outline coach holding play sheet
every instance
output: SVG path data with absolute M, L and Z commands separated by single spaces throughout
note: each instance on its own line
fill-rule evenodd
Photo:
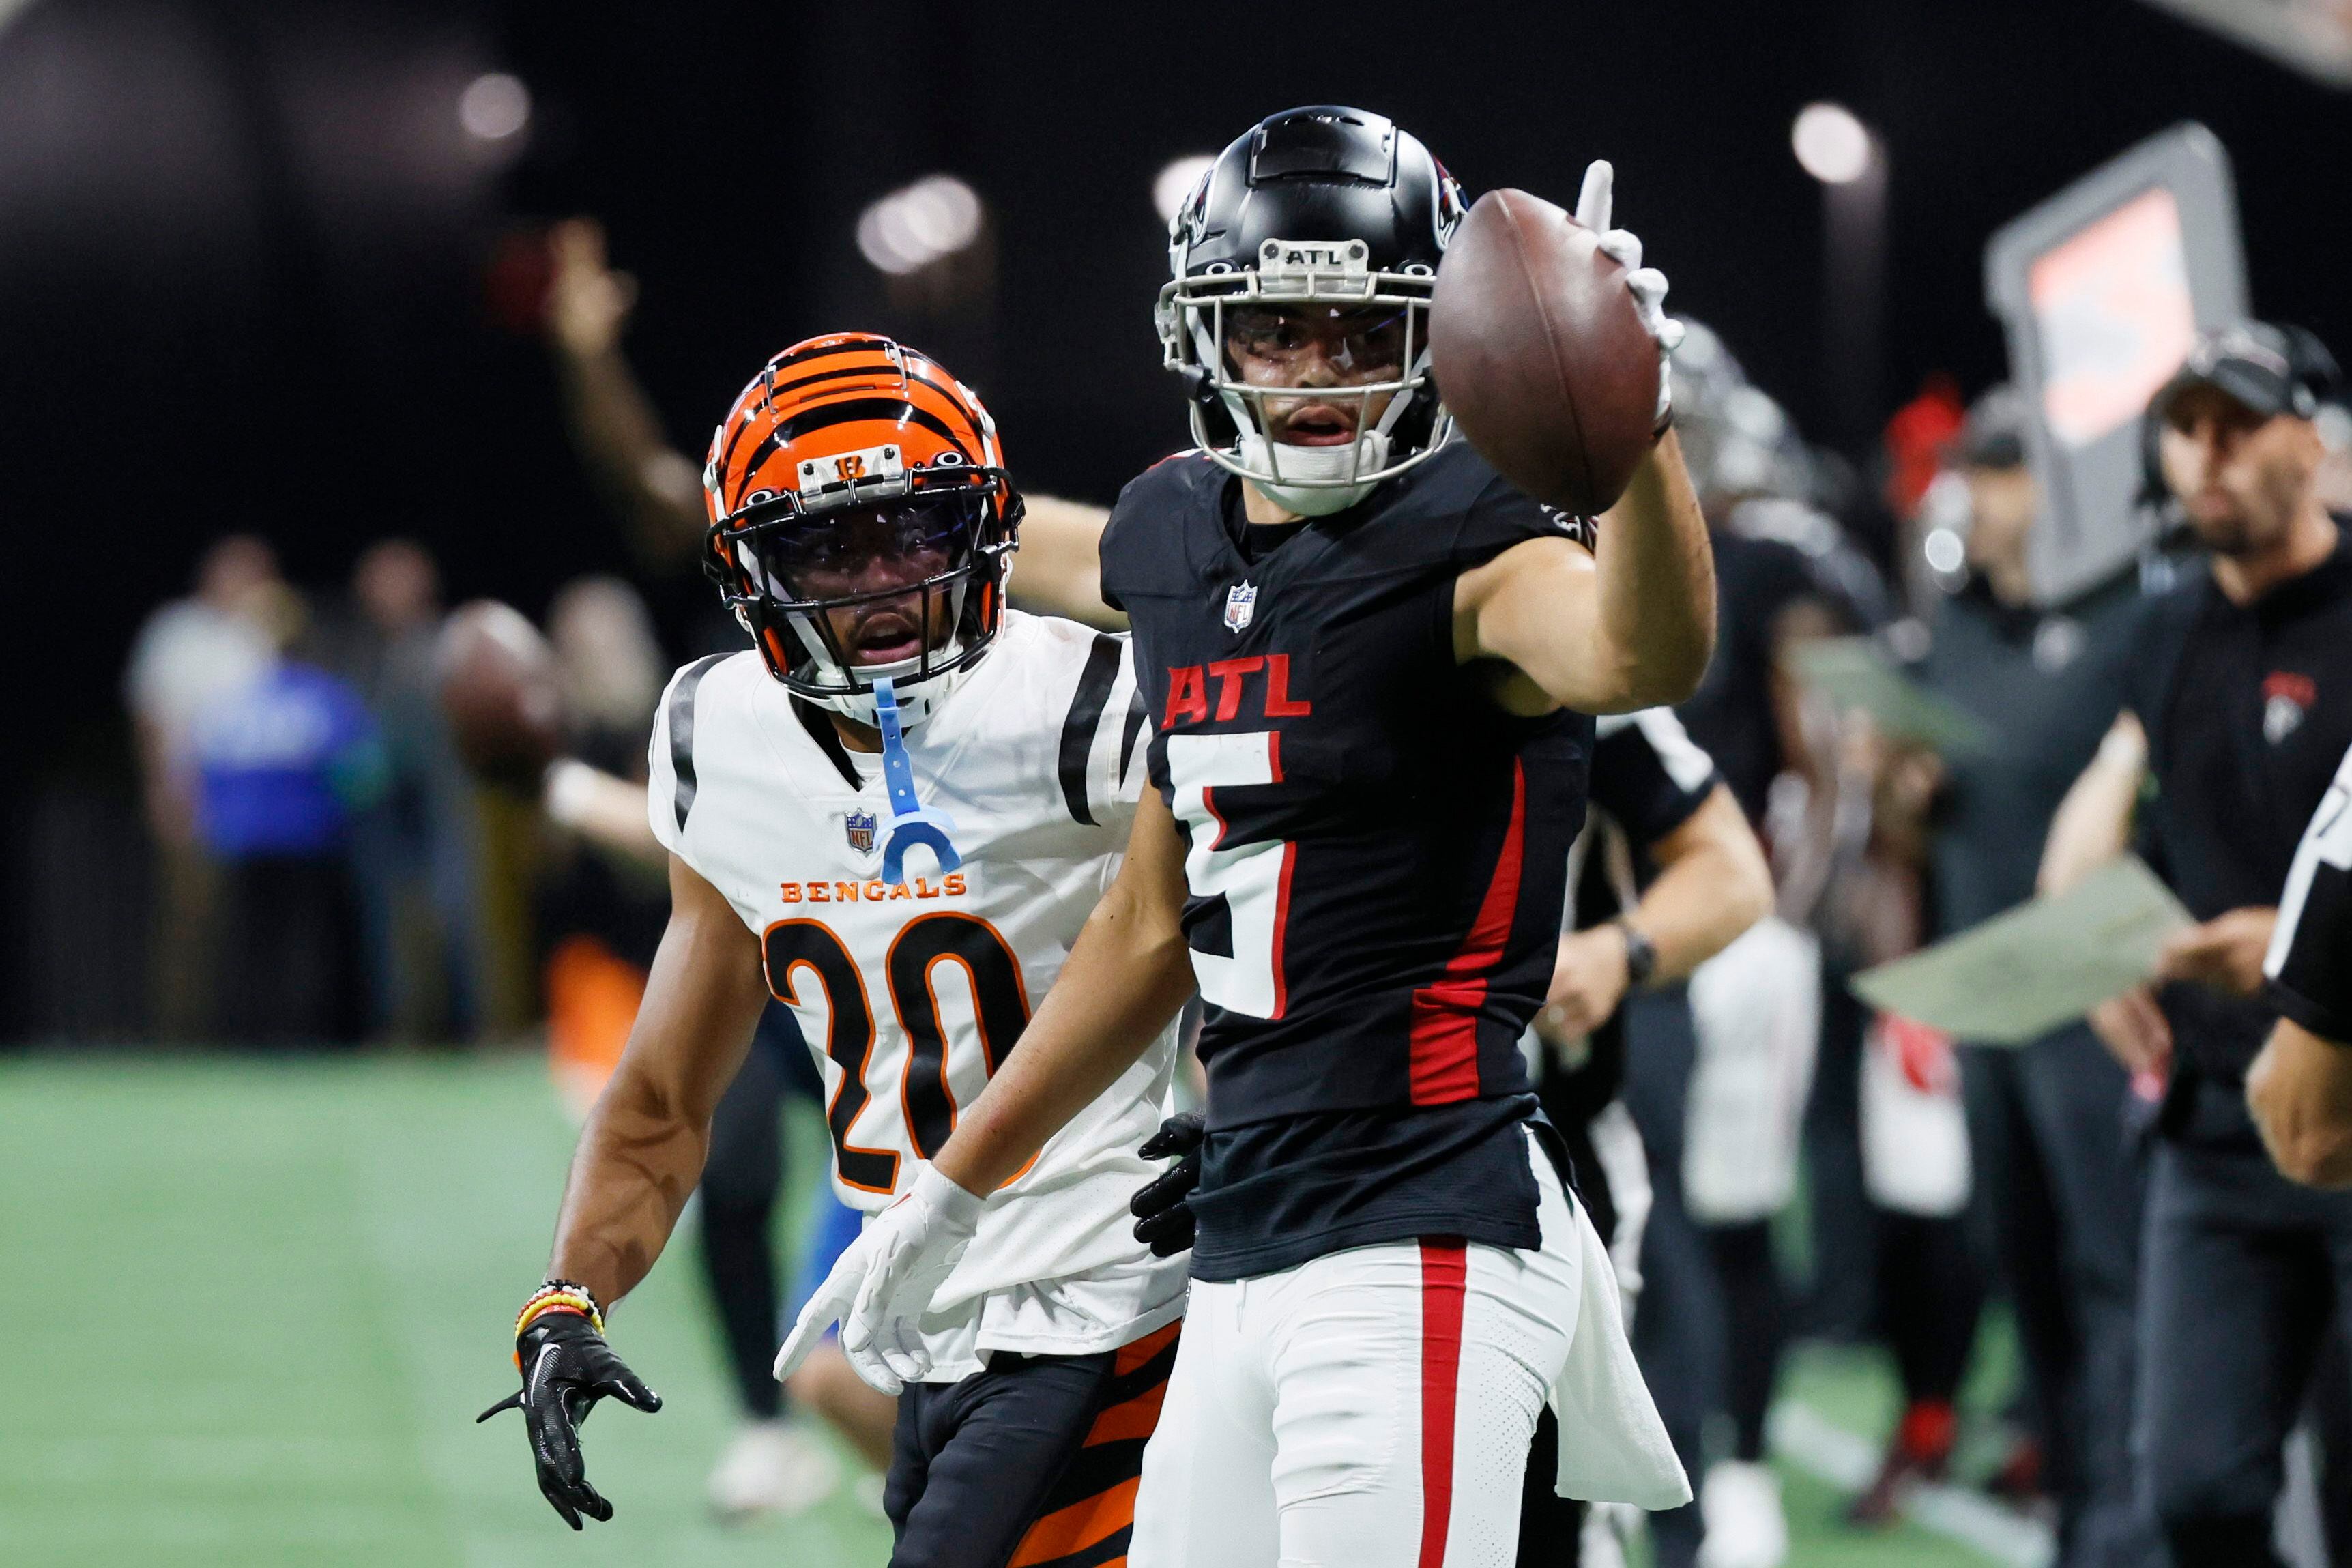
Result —
M 2336 363 L 2309 333 L 2252 322 L 2206 336 L 2150 405 L 2153 469 L 2209 555 L 2150 605 L 2136 647 L 2127 713 L 2062 809 L 2045 872 L 2061 878 L 2104 800 L 2115 849 L 2144 763 L 2157 788 L 2138 817 L 2138 848 L 2200 922 L 2168 942 L 2155 981 L 2095 1010 L 2093 1027 L 2131 1068 L 2169 1074 L 2147 1198 L 2138 1375 L 2144 1473 L 2178 1568 L 2272 1563 L 2272 1511 L 2283 1480 L 2282 1451 L 2331 1314 L 2352 1319 L 2352 1197 L 2294 1185 L 2270 1164 L 2245 1104 L 2245 1074 L 2277 1016 L 2262 999 L 2263 961 L 2297 844 L 2352 738 L 2352 542 L 2314 490 L 2323 449 L 2313 416 L 2341 390 Z

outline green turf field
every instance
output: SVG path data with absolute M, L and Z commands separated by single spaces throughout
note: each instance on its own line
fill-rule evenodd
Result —
M 682 1248 L 616 1314 L 614 1338 L 668 1405 L 650 1419 L 608 1404 L 587 1431 L 591 1476 L 618 1508 L 614 1522 L 573 1536 L 537 1496 L 517 1417 L 477 1427 L 472 1416 L 512 1386 L 505 1325 L 540 1274 L 571 1137 L 535 1057 L 372 1057 L 346 1061 L 37 1056 L 0 1059 L 0 1317 L 9 1371 L 0 1411 L 0 1563 L 9 1568 L 488 1568 L 768 1564 L 803 1568 L 883 1563 L 888 1531 L 846 1490 L 801 1521 L 739 1531 L 717 1528 L 703 1510 L 702 1483 L 732 1419 L 697 1272 Z M 1799 1565 L 1979 1564 L 1995 1560 L 1913 1527 L 1866 1538 L 1836 1529 L 1832 1490 L 1792 1469 L 1789 1495 Z M 1868 1436 L 1892 1415 L 1883 1370 L 1874 1357 L 1808 1356 L 1792 1380 L 1820 1415 Z M 794 1153 L 814 1155 L 813 1126 L 799 1126 Z

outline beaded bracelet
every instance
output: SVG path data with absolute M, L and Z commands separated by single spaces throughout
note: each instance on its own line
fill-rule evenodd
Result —
M 527 1300 L 518 1315 L 514 1331 L 518 1340 L 537 1318 L 551 1312 L 566 1311 L 585 1317 L 599 1336 L 604 1332 L 604 1321 L 593 1294 L 585 1286 L 571 1281 L 551 1280 Z

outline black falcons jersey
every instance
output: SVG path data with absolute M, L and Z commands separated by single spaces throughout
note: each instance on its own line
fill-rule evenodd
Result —
M 2231 604 L 2202 566 L 2149 606 L 2132 663 L 2130 705 L 2148 731 L 2148 766 L 2158 787 L 2140 823 L 2140 845 L 2150 864 L 2198 921 L 2209 921 L 2231 909 L 2277 904 L 2305 827 L 2325 796 L 2352 735 L 2352 531 L 2340 521 L 2337 546 L 2324 563 L 2242 606 Z M 2253 1146 L 2254 1133 L 2237 1088 L 2275 1019 L 2271 1006 L 2178 982 L 2159 993 L 2185 1067 L 2222 1091 L 2204 1098 L 2219 1114 L 2183 1133 L 2187 1138 Z
M 2269 1004 L 2306 1029 L 2339 1045 L 2352 1044 L 2352 749 L 2347 751 L 2297 850 L 2280 900 L 2277 926 L 2265 962 Z
M 1102 540 L 1104 596 L 1132 617 L 1139 685 L 1156 724 L 1148 765 L 1188 839 L 1185 927 L 1206 1011 L 1200 1047 L 1211 1089 L 1196 1274 L 1213 1279 L 1269 1271 L 1346 1246 L 1444 1232 L 1504 1245 L 1532 1245 L 1532 1182 L 1516 1127 L 1529 1109 L 1518 1038 L 1547 992 L 1564 900 L 1567 852 L 1583 819 L 1593 721 L 1567 711 L 1528 721 L 1507 715 L 1487 697 L 1489 672 L 1457 665 L 1452 642 L 1454 579 L 1517 542 L 1546 536 L 1589 540 L 1589 523 L 1538 507 L 1456 441 L 1346 512 L 1313 521 L 1252 563 L 1239 546 L 1237 481 L 1198 454 L 1166 460 L 1127 487 Z M 1459 1192 L 1470 1173 L 1435 1155 L 1450 1148 L 1473 1163 L 1490 1147 L 1507 1147 L 1530 1202 L 1523 1217 L 1507 1194 Z M 1265 1202 L 1219 1205 L 1223 1186 L 1264 1189 Z M 1414 1158 L 1390 1157 L 1409 1124 Z

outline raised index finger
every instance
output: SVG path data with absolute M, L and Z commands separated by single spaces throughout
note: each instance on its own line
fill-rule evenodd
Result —
M 1584 176 L 1574 216 L 1577 223 L 1596 232 L 1605 232 L 1612 226 L 1613 182 L 1613 167 L 1607 160 L 1595 160 L 1589 165 Z

